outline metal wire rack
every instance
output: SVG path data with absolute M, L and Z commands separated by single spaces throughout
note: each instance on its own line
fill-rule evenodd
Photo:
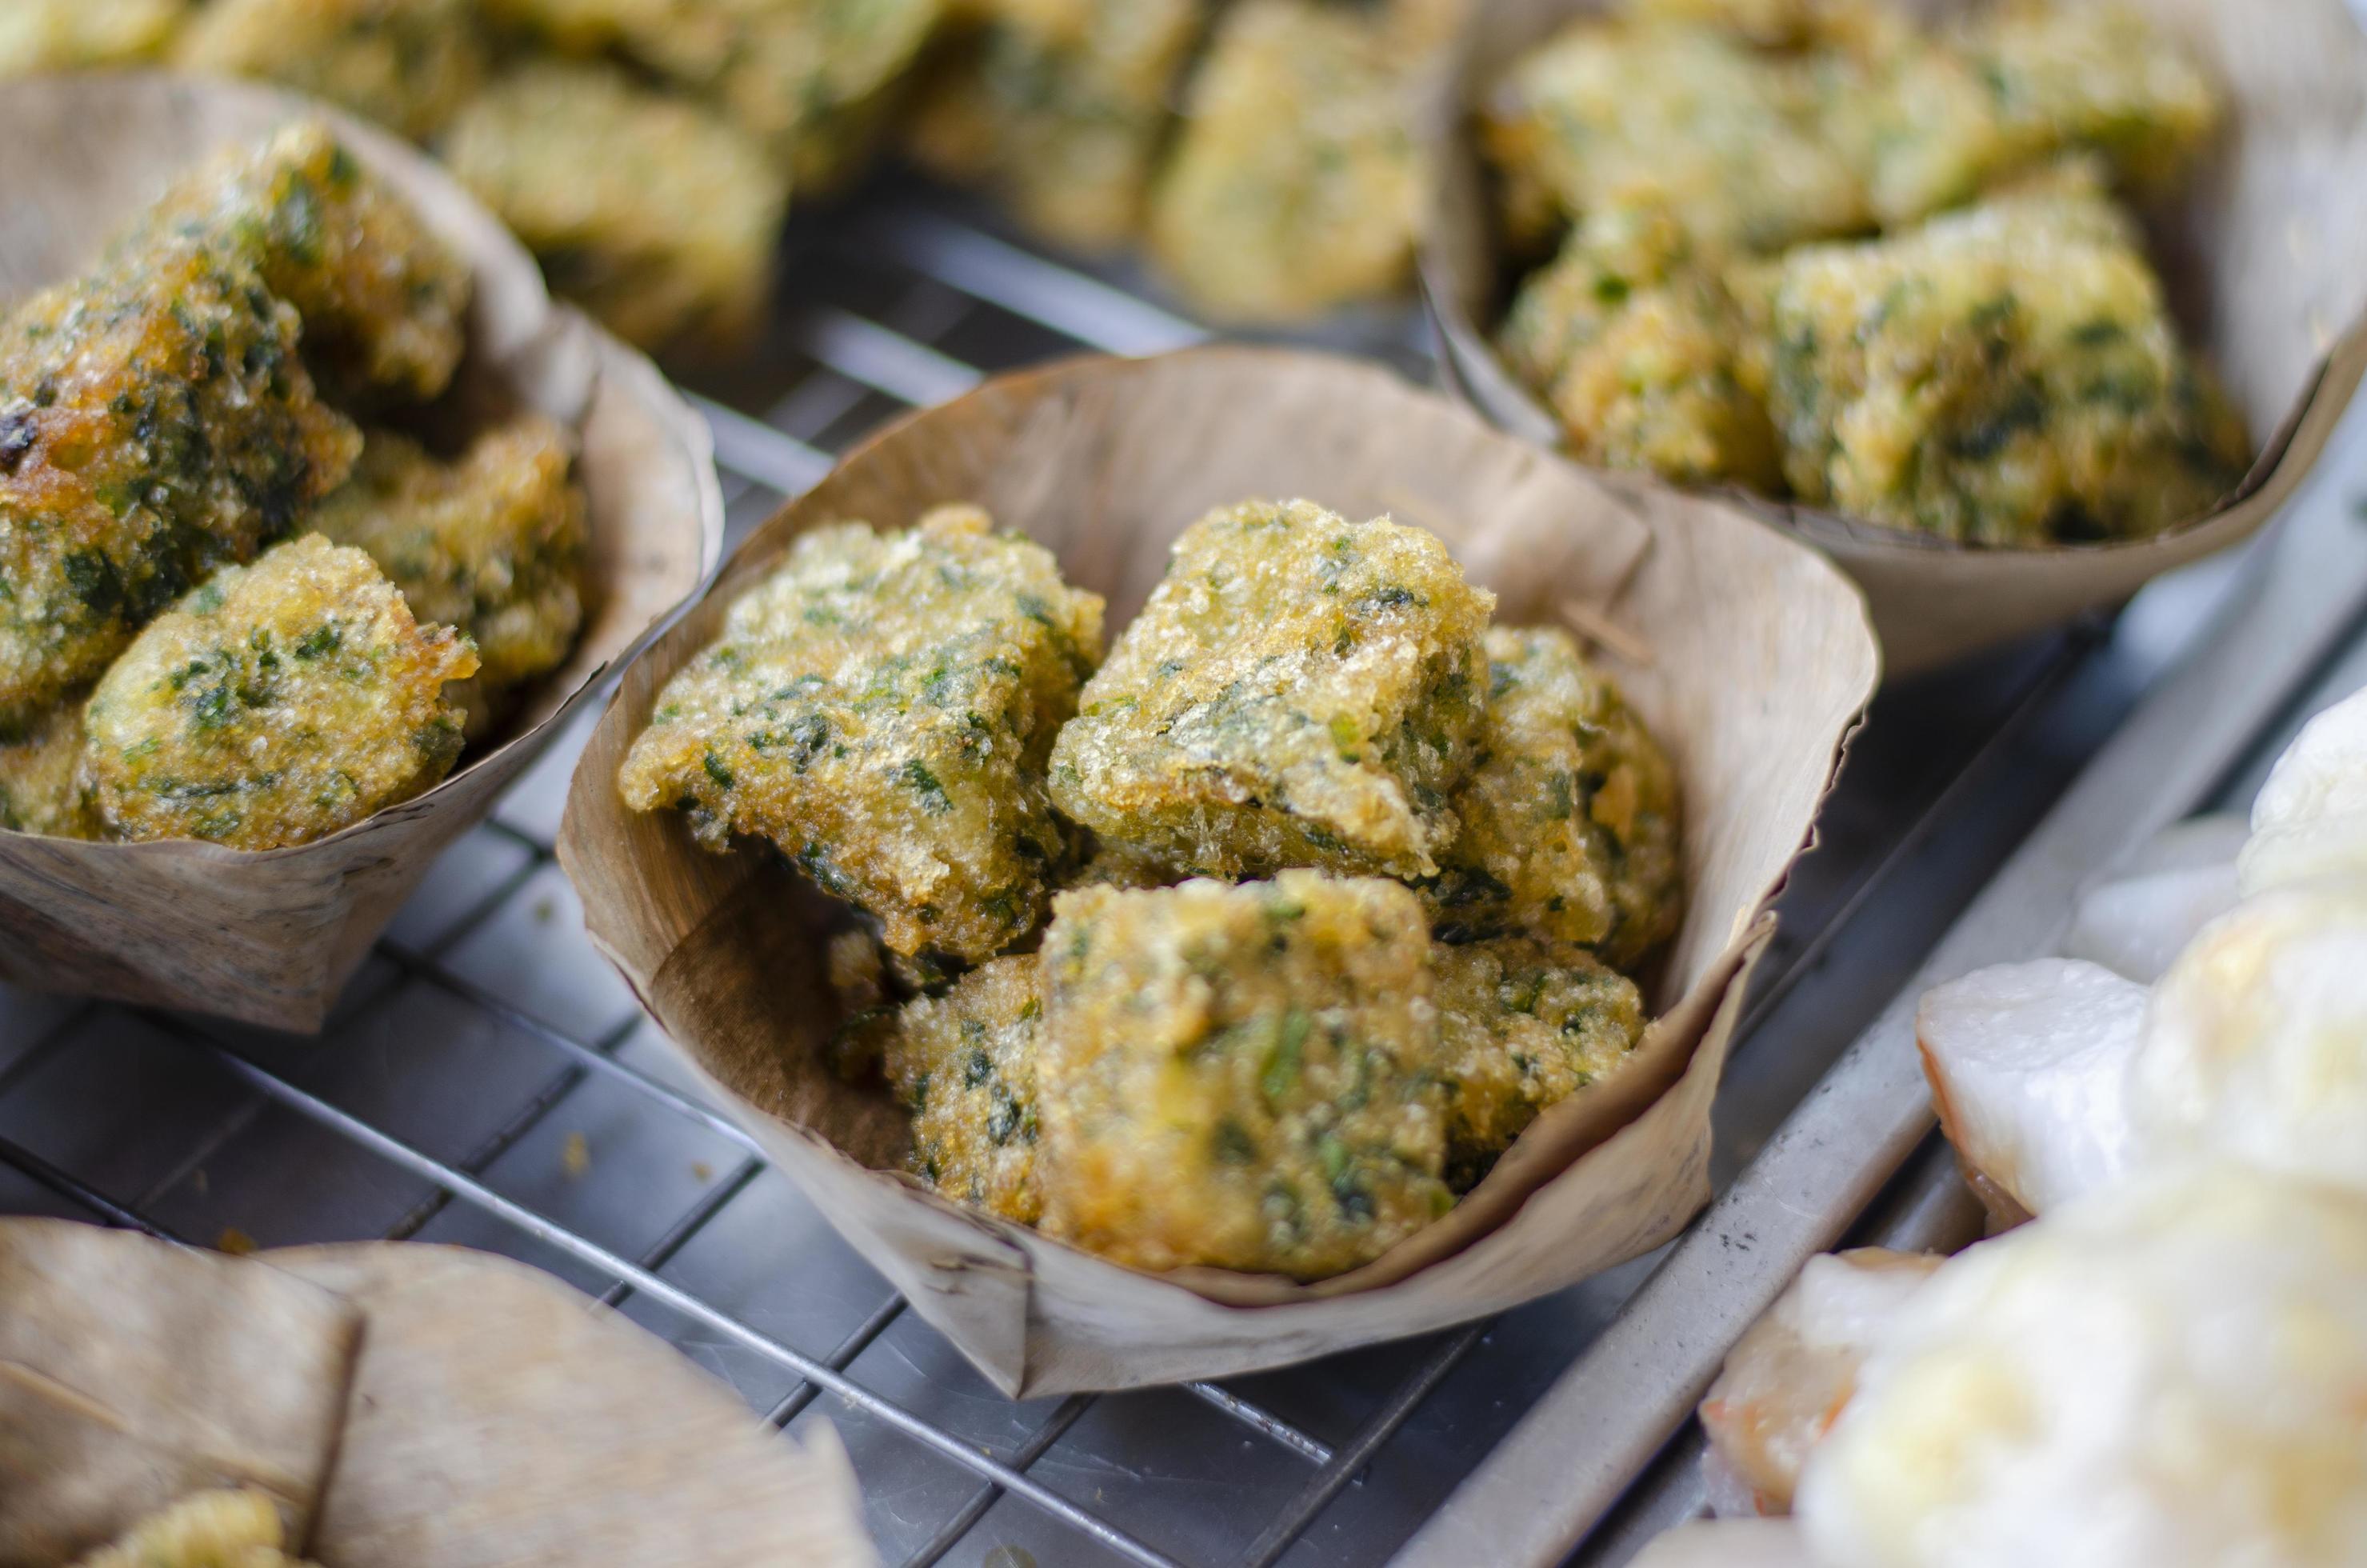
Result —
M 549 845 L 587 717 L 556 743 L 485 824 L 446 855 L 370 956 L 320 1039 L 298 1039 L 205 1019 L 0 991 L 0 1211 L 69 1214 L 227 1248 L 382 1238 L 477 1245 L 547 1267 L 647 1325 L 732 1384 L 777 1427 L 830 1419 L 852 1450 L 882 1552 L 906 1563 L 1367 1563 L 1401 1544 L 1606 1324 L 1651 1268 L 1647 1258 L 1490 1323 L 1221 1384 L 1014 1403 L 992 1392 L 868 1268 L 673 1065 L 665 1043 L 589 944 Z M 2191 631 L 2215 589 L 2206 575 L 2134 628 L 2089 625 L 1886 696 L 1784 903 L 1785 920 L 1719 1108 L 1722 1185 L 1780 1122 Z M 828 470 L 832 454 L 892 414 L 961 392 L 986 373 L 1068 351 L 1155 352 L 1206 335 L 1122 278 L 1095 277 L 1032 254 L 938 199 L 894 189 L 797 240 L 784 267 L 785 320 L 758 372 L 702 388 L 726 482 L 730 541 Z M 1410 316 L 1357 323 L 1352 341 L 1420 375 L 1425 358 Z

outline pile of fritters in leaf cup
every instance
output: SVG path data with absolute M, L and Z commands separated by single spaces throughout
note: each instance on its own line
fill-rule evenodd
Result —
M 441 850 L 482 819 L 608 668 L 635 650 L 695 588 L 720 552 L 721 508 L 706 427 L 647 362 L 547 295 L 533 260 L 437 167 L 389 136 L 284 93 L 237 85 L 126 75 L 14 82 L 0 101 L 0 123 L 23 155 L 0 226 L 0 296 L 14 300 L 90 267 L 103 245 L 183 172 L 231 146 L 259 144 L 280 126 L 325 118 L 343 146 L 397 193 L 470 267 L 473 290 L 456 398 L 476 406 L 531 409 L 569 433 L 588 508 L 581 634 L 559 667 L 521 690 L 508 717 L 439 784 L 331 835 L 289 847 L 250 851 L 181 837 L 127 844 L 0 832 L 0 978 L 40 988 L 196 1009 L 285 1028 L 317 1028 L 346 977 Z
M 753 535 L 696 608 L 631 667 L 578 766 L 560 847 L 594 934 L 712 1091 L 843 1233 L 998 1386 L 1017 1396 L 1227 1375 L 1483 1316 L 1568 1284 L 1661 1243 L 1706 1200 L 1710 1105 L 1751 964 L 1772 930 L 1767 905 L 1809 832 L 1845 738 L 1876 680 L 1877 658 L 1858 593 L 1815 553 L 1724 506 L 1581 472 L 1371 367 L 1312 354 L 1215 347 L 1143 360 L 1087 359 L 1007 378 L 889 428 Z M 1579 632 L 1671 756 L 1685 807 L 1685 918 L 1647 988 L 1655 1019 L 1628 1071 L 1543 1115 L 1454 1210 L 1368 1265 L 1316 1283 L 1206 1268 L 1138 1271 L 943 1199 L 903 1173 L 909 1119 L 886 1093 L 836 1072 L 830 1047 L 839 1017 L 824 949 L 845 913 L 777 856 L 702 849 L 685 812 L 629 811 L 617 772 L 669 679 L 715 640 L 730 607 L 809 529 L 851 519 L 902 529 L 944 503 L 973 503 L 1052 552 L 1068 582 L 1107 597 L 1111 627 L 1123 628 L 1163 574 L 1175 536 L 1210 509 L 1255 495 L 1313 497 L 1348 518 L 1389 515 L 1441 536 L 1472 582 L 1496 592 L 1502 624 L 1561 623 Z
M 2146 537 L 2096 542 L 1965 544 L 1721 484 L 1716 492 L 1821 549 L 1863 586 L 1891 673 L 1911 673 L 2121 601 L 2155 575 L 2230 546 L 2261 527 L 2295 491 L 2320 454 L 2367 365 L 2367 35 L 2339 0 L 2161 0 L 2131 9 L 2124 0 L 2055 0 L 2064 12 L 2118 4 L 2214 81 L 2225 108 L 2196 164 L 2141 204 L 2143 250 L 2161 274 L 2179 334 L 2219 378 L 2247 429 L 2250 467 L 2208 514 Z M 1460 94 L 1440 125 L 1445 170 L 1422 247 L 1423 285 L 1455 391 L 1504 428 L 1546 447 L 1560 447 L 1563 426 L 1501 352 L 1499 334 L 1517 280 L 1499 215 L 1505 187 L 1480 154 L 1481 124 L 1513 66 L 1573 22 L 1625 8 L 1614 0 L 1507 0 L 1478 9 L 1464 41 Z M 1985 9 L 1986 0 L 1884 6 L 1941 25 Z M 2138 157 L 2169 144 L 2150 131 L 2122 150 Z M 1908 102 L 1907 111 L 1938 126 L 1943 106 Z

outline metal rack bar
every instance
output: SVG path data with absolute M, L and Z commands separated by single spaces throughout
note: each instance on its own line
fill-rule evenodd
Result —
M 792 339 L 818 362 L 854 381 L 912 406 L 926 406 L 951 400 L 968 391 L 982 379 L 979 369 L 957 362 L 896 331 L 840 310 L 827 309 L 812 312 L 799 323 Z
M 1266 1526 L 1243 1557 L 1244 1568 L 1266 1568 L 1278 1559 L 1477 1344 L 1482 1331 L 1475 1327 L 1450 1333 L 1347 1444 L 1327 1460 L 1287 1507 Z
M 908 1564 L 923 1565 L 935 1562 L 957 1545 L 1004 1494 L 997 1482 L 980 1487 L 946 1523 L 937 1532 L 908 1559 Z M 1016 1465 L 1023 1471 L 1033 1465 L 1076 1424 L 1094 1402 L 1092 1395 L 1068 1395 L 1014 1456 Z
M 656 1244 L 636 1258 L 640 1267 L 652 1272 L 662 1268 L 766 1169 L 762 1160 L 752 1159 L 743 1162 L 730 1176 L 703 1197 L 668 1229 Z M 598 1297 L 604 1306 L 621 1306 L 633 1291 L 630 1285 L 621 1280 Z M 844 1371 L 844 1365 L 832 1369 Z
M 0 1138 L 0 1160 L 119 1228 L 137 1230 L 161 1240 L 178 1242 L 185 1240 L 132 1209 L 120 1204 L 71 1173 L 45 1160 L 11 1140 Z
M 1123 290 L 1047 263 L 1019 247 L 920 210 L 905 207 L 879 216 L 854 231 L 851 248 L 891 256 L 912 269 L 1102 352 L 1144 355 L 1191 346 L 1207 340 L 1206 330 Z
M 1257 1405 L 1211 1382 L 1191 1382 L 1180 1386 L 1187 1392 L 1319 1465 L 1328 1464 L 1333 1456 L 1331 1449 Z
M 744 481 L 787 495 L 801 493 L 828 473 L 832 463 L 829 456 L 713 399 L 692 394 L 691 402 L 707 420 L 714 437 L 718 463 Z
M 907 1304 L 901 1296 L 891 1296 L 837 1346 L 825 1359 L 826 1364 L 842 1372 L 904 1312 Z M 800 1382 L 766 1416 L 767 1423 L 776 1427 L 784 1427 L 819 1395 L 819 1387 L 810 1382 Z
M 754 1139 L 727 1117 L 615 1059 L 614 1051 L 633 1020 L 619 1028 L 606 1043 L 585 1043 L 524 1009 L 511 1004 L 434 961 L 406 951 L 395 943 L 382 941 L 378 950 L 409 971 L 535 1036 L 572 1058 L 582 1070 L 609 1077 L 676 1114 L 697 1122 L 761 1160 L 762 1151 Z

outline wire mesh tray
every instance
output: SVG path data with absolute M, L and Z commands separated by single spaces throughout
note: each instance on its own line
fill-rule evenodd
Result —
M 979 1380 L 674 1072 L 630 994 L 592 949 L 550 847 L 582 722 L 425 879 L 315 1040 L 0 989 L 0 1211 L 75 1215 L 229 1248 L 385 1237 L 475 1245 L 546 1267 L 670 1339 L 781 1427 L 828 1417 L 848 1443 L 884 1555 L 912 1563 L 1372 1563 L 1399 1549 L 1612 1324 L 1659 1261 L 1648 1257 L 1485 1324 L 1224 1383 L 1013 1404 Z M 1784 921 L 1718 1105 L 1723 1189 L 1918 963 L 2155 676 L 2193 641 L 2235 567 L 2157 588 L 2113 631 L 2088 624 L 1885 696 L 1784 903 Z M 1031 254 L 938 198 L 893 188 L 794 242 L 783 276 L 784 323 L 754 370 L 702 387 L 730 501 L 730 544 L 880 421 L 1018 365 L 1073 351 L 1153 352 L 1206 335 L 1119 278 L 1093 277 Z M 1428 364 L 1410 313 L 1367 317 L 1332 335 L 1421 376 Z M 1631 1422 L 1569 1464 L 1612 1463 L 1624 1486 L 1668 1436 Z M 1516 1561 L 1509 1531 L 1486 1554 Z

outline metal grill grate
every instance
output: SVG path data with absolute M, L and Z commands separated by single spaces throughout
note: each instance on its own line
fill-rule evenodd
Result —
M 627 1312 L 732 1383 L 777 1426 L 832 1419 L 854 1453 L 874 1535 L 891 1562 L 1368 1563 L 1400 1544 L 1596 1335 L 1649 1270 L 1648 1258 L 1491 1323 L 1217 1385 L 1012 1404 L 985 1386 L 673 1067 L 656 1030 L 590 946 L 549 846 L 587 715 L 435 869 L 368 960 L 319 1040 L 0 989 L 0 1210 L 73 1214 L 212 1245 L 277 1245 L 381 1237 L 476 1245 L 543 1266 Z M 2184 639 L 2105 638 L 2092 626 L 1887 697 L 1799 876 L 1719 1112 L 1725 1177 L 1763 1140 Z M 783 283 L 791 306 L 761 381 L 704 388 L 726 481 L 730 544 L 884 416 L 962 392 L 983 374 L 1065 351 L 1155 352 L 1206 335 L 1131 288 L 1045 261 L 930 199 L 893 191 L 793 248 Z M 1410 317 L 1367 323 L 1358 345 L 1418 373 L 1423 356 Z

